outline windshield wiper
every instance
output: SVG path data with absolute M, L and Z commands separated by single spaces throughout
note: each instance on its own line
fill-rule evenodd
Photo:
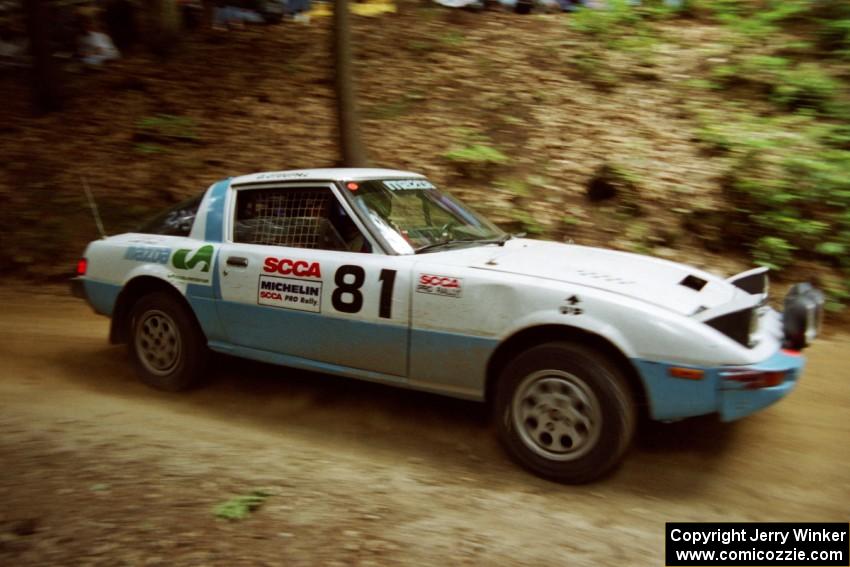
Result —
M 495 239 L 481 239 L 477 240 L 473 239 L 448 239 L 424 245 L 414 250 L 416 254 L 439 247 L 457 244 L 496 244 L 502 247 L 509 239 L 513 238 L 511 234 L 507 233 Z
M 444 240 L 428 244 L 415 249 L 414 252 L 416 254 L 439 247 L 456 244 L 467 243 L 472 242 L 468 240 L 450 239 Z
M 501 236 L 497 238 L 493 239 L 488 239 L 474 240 L 469 242 L 474 242 L 480 244 L 496 244 L 503 247 L 505 243 L 513 237 L 511 233 L 506 233 Z

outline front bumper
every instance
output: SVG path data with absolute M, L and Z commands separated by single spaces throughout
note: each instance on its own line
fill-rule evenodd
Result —
M 717 413 L 722 421 L 734 421 L 771 405 L 792 391 L 799 380 L 806 358 L 796 351 L 778 350 L 775 354 L 756 364 L 737 366 L 703 367 L 645 360 L 633 360 L 645 386 L 651 417 L 657 420 L 675 420 L 702 415 Z M 746 378 L 763 376 L 765 372 L 775 381 L 766 385 L 755 382 L 746 382 Z M 677 377 L 674 369 L 691 370 L 689 378 Z
M 799 381 L 805 362 L 805 357 L 797 351 L 782 350 L 761 363 L 733 369 L 725 369 L 720 372 L 718 413 L 722 421 L 733 421 L 751 414 L 776 402 L 791 392 Z M 753 388 L 733 377 L 740 373 L 776 373 L 784 378 L 775 385 Z
M 795 284 L 786 296 L 784 314 L 767 307 L 757 307 L 748 309 L 758 316 L 756 329 L 736 329 L 737 333 L 747 337 L 746 343 L 752 353 L 758 352 L 757 358 L 765 357 L 760 362 L 739 366 L 704 367 L 671 363 L 666 361 L 633 360 L 645 386 L 651 416 L 658 420 L 674 420 L 715 413 L 724 421 L 737 420 L 771 405 L 791 392 L 799 380 L 806 360 L 799 351 L 809 345 L 817 335 L 823 320 L 823 293 L 808 284 Z M 735 283 L 751 294 L 767 296 L 765 272 L 754 272 Z M 746 288 L 750 277 L 762 277 L 762 283 L 751 290 Z M 728 332 L 718 329 L 731 338 L 735 338 Z

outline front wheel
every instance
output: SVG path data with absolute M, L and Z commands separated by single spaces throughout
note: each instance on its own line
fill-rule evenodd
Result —
M 561 482 L 572 483 L 589 482 L 608 472 L 618 463 L 633 437 L 635 426 L 635 405 L 627 383 L 619 369 L 593 350 L 582 345 L 563 342 L 551 342 L 532 348 L 518 355 L 504 370 L 497 385 L 495 404 L 499 437 L 509 454 L 523 466 L 544 477 Z
M 197 384 L 203 373 L 207 357 L 206 341 L 191 311 L 174 295 L 164 292 L 156 292 L 141 298 L 134 306 L 131 315 L 131 338 L 129 345 L 134 364 L 142 380 L 147 384 L 158 389 L 173 391 L 185 390 Z

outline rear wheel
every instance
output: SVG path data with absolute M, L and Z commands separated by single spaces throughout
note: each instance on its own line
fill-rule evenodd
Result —
M 504 370 L 497 385 L 495 404 L 498 417 L 497 427 L 500 439 L 512 457 L 523 466 L 544 477 L 567 483 L 581 483 L 593 480 L 609 471 L 618 463 L 633 437 L 635 426 L 635 405 L 627 383 L 619 369 L 593 350 L 582 345 L 563 342 L 551 342 L 532 348 L 518 355 Z
M 134 364 L 142 380 L 147 384 L 158 389 L 176 391 L 187 389 L 197 384 L 203 373 L 208 355 L 205 338 L 192 313 L 179 299 L 166 292 L 156 292 L 141 298 L 134 306 L 131 315 L 131 338 L 129 345 Z

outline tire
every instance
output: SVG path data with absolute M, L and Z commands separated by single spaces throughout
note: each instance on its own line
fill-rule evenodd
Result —
M 599 478 L 617 465 L 630 444 L 635 431 L 636 415 L 635 403 L 627 382 L 618 368 L 609 362 L 596 351 L 582 345 L 565 342 L 551 342 L 526 350 L 511 361 L 504 369 L 497 384 L 495 396 L 496 423 L 499 439 L 511 457 L 528 470 L 548 479 L 571 484 L 585 483 Z
M 135 303 L 131 312 L 129 349 L 135 367 L 142 381 L 155 389 L 170 391 L 181 391 L 196 386 L 203 375 L 208 357 L 206 339 L 191 311 L 180 299 L 167 292 L 157 292 L 144 296 Z

